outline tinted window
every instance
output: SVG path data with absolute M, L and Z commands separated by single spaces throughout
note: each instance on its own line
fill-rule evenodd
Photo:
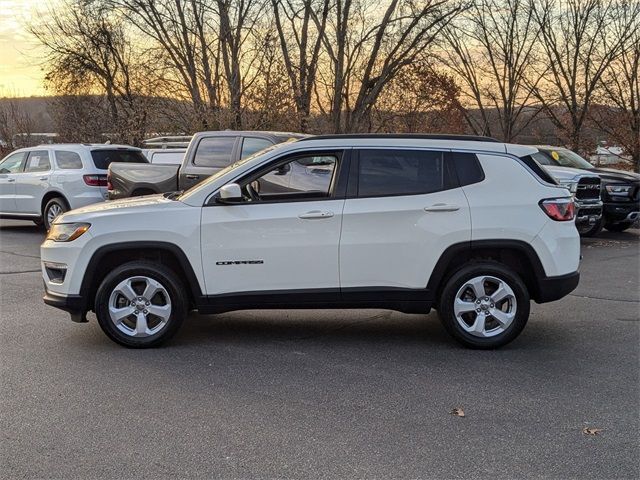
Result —
M 534 153 L 530 156 L 540 164 L 543 165 L 553 165 L 553 163 L 549 157 L 543 153 L 539 152 Z
M 208 167 L 215 167 L 219 168 L 228 166 L 231 162 L 232 151 L 237 137 L 224 137 L 214 137 L 204 138 L 199 142 L 194 159 L 194 165 Z
M 112 162 L 139 163 L 149 163 L 140 151 L 132 150 L 115 150 L 101 149 L 91 151 L 91 155 L 96 168 L 103 170 L 107 170 L 109 166 Z
M 59 169 L 82 169 L 83 165 L 79 154 L 75 152 L 67 151 L 57 151 L 56 149 L 55 154 L 56 164 Z
M 477 183 L 484 180 L 484 173 L 478 160 L 475 154 L 454 152 L 451 154 L 455 167 L 459 182 L 461 186 Z
M 358 189 L 359 196 L 411 195 L 430 193 L 445 189 L 445 176 L 443 156 L 442 152 L 435 152 L 412 150 L 387 150 L 382 149 L 378 150 L 360 150 Z
M 18 152 L 10 155 L 1 162 L 0 163 L 0 173 L 6 174 L 9 173 L 16 173 L 20 171 L 22 163 L 27 153 L 25 152 Z
M 557 149 L 541 149 L 540 152 L 551 160 L 550 164 L 554 163 L 560 166 L 577 168 L 582 169 L 589 169 L 593 168 L 593 165 L 579 155 L 572 151 L 564 148 L 559 148 Z M 532 155 L 539 163 L 544 164 L 540 160 L 536 153 Z
M 25 172 L 40 172 L 47 171 L 51 169 L 51 165 L 49 160 L 49 156 L 47 151 L 33 151 L 29 153 L 29 154 L 25 168 Z
M 257 152 L 273 145 L 273 143 L 266 139 L 251 137 L 246 137 L 243 141 L 241 156 L 242 159 L 252 155 Z

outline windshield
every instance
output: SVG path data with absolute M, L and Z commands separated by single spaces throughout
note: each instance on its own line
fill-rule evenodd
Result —
M 570 150 L 562 148 L 556 149 L 539 149 L 542 154 L 547 158 L 547 164 L 565 167 L 570 167 L 582 169 L 589 169 L 593 168 L 593 165 L 583 158 L 574 152 Z M 535 160 L 538 160 L 537 156 Z
M 200 183 L 185 191 L 178 199 L 182 198 L 198 191 L 203 188 L 205 188 L 211 183 L 246 163 L 269 153 L 279 146 L 277 145 L 273 145 L 245 158 L 241 159 L 230 165 L 220 170 Z

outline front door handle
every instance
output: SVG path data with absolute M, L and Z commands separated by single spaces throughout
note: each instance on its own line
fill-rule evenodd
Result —
M 300 220 L 301 219 L 320 219 L 329 218 L 333 217 L 334 213 L 330 211 L 325 211 L 313 210 L 315 211 L 310 211 L 299 215 Z
M 425 208 L 423 209 L 427 212 L 450 212 L 459 210 L 461 208 L 457 205 L 453 204 L 438 203 Z
M 46 176 L 42 177 L 40 177 L 41 182 L 42 181 L 44 181 L 48 180 L 48 177 Z
M 10 183 L 17 181 L 15 179 L 15 178 L 10 178 L 7 180 L 9 184 Z
M 186 178 L 191 180 L 195 180 L 199 179 L 199 175 L 192 174 L 189 174 L 185 175 Z

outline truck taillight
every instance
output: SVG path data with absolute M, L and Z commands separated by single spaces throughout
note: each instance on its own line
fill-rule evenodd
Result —
M 84 175 L 83 177 L 85 184 L 89 185 L 90 186 L 107 186 L 108 182 L 107 181 L 107 176 L 105 175 Z
M 111 181 L 111 176 L 109 172 L 107 175 L 107 189 L 109 190 L 113 190 L 113 187 Z
M 540 201 L 540 205 L 544 212 L 552 219 L 558 221 L 570 221 L 574 219 L 575 215 L 575 206 L 573 200 L 570 198 L 555 198 L 553 199 L 548 199 Z

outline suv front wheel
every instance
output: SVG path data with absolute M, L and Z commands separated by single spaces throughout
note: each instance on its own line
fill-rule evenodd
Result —
M 99 287 L 95 299 L 95 312 L 101 328 L 113 341 L 125 346 L 135 348 L 143 348 L 156 346 L 173 336 L 187 315 L 188 303 L 182 283 L 172 270 L 154 263 L 142 261 L 133 261 L 120 266 L 106 276 Z
M 512 341 L 521 333 L 529 317 L 530 298 L 526 287 L 518 275 L 506 266 L 496 262 L 484 261 L 471 264 L 459 270 L 449 278 L 442 292 L 439 309 L 440 318 L 447 332 L 466 347 L 482 349 L 490 349 L 502 346 Z

